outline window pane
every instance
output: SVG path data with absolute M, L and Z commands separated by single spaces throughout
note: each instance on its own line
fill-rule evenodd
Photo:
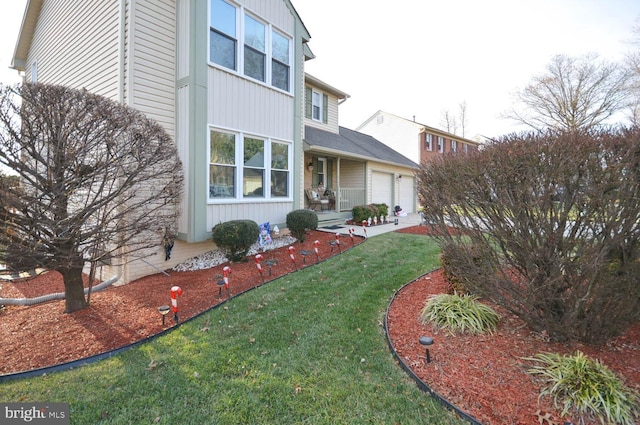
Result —
M 271 197 L 288 197 L 288 172 L 284 171 L 277 171 L 273 170 L 271 173 Z
M 235 135 L 221 132 L 211 131 L 210 134 L 210 163 L 233 165 L 235 164 Z
M 260 169 L 248 168 L 244 168 L 243 173 L 243 195 L 246 197 L 264 197 L 263 186 L 264 188 L 264 170 Z
M 289 67 L 278 62 L 274 60 L 272 62 L 272 86 L 289 92 Z
M 210 33 L 210 60 L 215 63 L 230 69 L 236 70 L 236 40 L 216 32 L 213 29 Z
M 272 54 L 273 58 L 282 63 L 288 65 L 289 63 L 289 40 L 285 37 L 274 31 L 272 34 Z
M 265 81 L 265 55 L 250 48 L 245 46 L 245 69 L 244 71 L 246 75 L 260 81 Z
M 265 26 L 261 23 L 249 16 L 245 14 L 245 44 L 252 47 L 256 50 L 261 52 L 265 52 Z
M 209 198 L 231 198 L 235 196 L 235 167 L 214 165 L 210 165 L 209 188 Z
M 272 149 L 271 168 L 274 169 L 284 170 L 288 170 L 288 145 L 280 143 L 272 143 Z
M 232 38 L 236 38 L 236 8 L 222 0 L 211 0 L 211 26 L 221 32 L 226 34 Z
M 313 92 L 312 99 L 313 106 L 312 111 L 312 118 L 316 120 L 320 120 L 321 118 L 321 107 L 322 109 L 321 101 L 321 97 L 319 93 L 315 92 Z
M 264 140 L 249 138 L 248 137 L 244 139 L 244 163 L 245 167 L 255 167 L 264 168 L 265 161 L 264 160 Z

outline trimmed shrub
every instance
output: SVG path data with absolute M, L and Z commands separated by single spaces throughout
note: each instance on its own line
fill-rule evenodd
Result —
M 631 388 L 625 386 L 613 372 L 597 360 L 590 359 L 581 352 L 577 351 L 573 356 L 550 353 L 543 353 L 524 359 L 538 363 L 528 371 L 529 374 L 542 376 L 546 385 L 541 391 L 541 396 L 548 395 L 552 396 L 556 406 L 563 404 L 562 416 L 570 412 L 579 415 L 582 423 L 594 423 L 596 417 L 601 424 L 610 423 L 632 425 L 637 423 L 635 419 L 640 418 L 640 395 Z
M 389 207 L 387 204 L 383 203 L 379 204 L 375 204 L 378 210 L 379 216 L 382 215 L 386 217 L 388 217 L 389 211 Z
M 225 254 L 229 260 L 235 262 L 244 260 L 251 246 L 257 242 L 260 231 L 258 224 L 251 220 L 234 220 L 223 223 L 220 223 L 212 228 L 212 237 L 213 241 Z
M 491 333 L 496 329 L 500 316 L 491 308 L 477 301 L 476 297 L 471 295 L 460 295 L 455 293 L 453 294 L 439 294 L 431 296 L 428 300 L 420 315 L 423 323 L 430 323 L 440 328 L 449 330 L 453 334 L 458 333 L 481 334 L 487 331 Z
M 448 268 L 468 290 L 501 306 L 517 315 L 535 332 L 545 331 L 553 342 L 576 340 L 590 344 L 602 344 L 638 321 L 640 314 L 640 196 L 640 168 L 637 161 L 640 148 L 640 128 L 603 128 L 586 132 L 539 132 L 508 135 L 484 145 L 482 149 L 466 155 L 446 155 L 424 164 L 417 173 L 419 198 L 423 207 L 424 219 L 435 227 L 435 236 L 440 246 L 453 245 L 458 248 L 455 256 L 447 255 Z
M 309 230 L 313 230 L 317 229 L 318 223 L 318 216 L 314 211 L 302 209 L 292 211 L 287 214 L 286 221 L 287 226 L 291 234 L 300 242 L 304 242 L 306 233 Z
M 355 224 L 359 224 L 363 221 L 367 220 L 375 215 L 370 205 L 360 205 L 352 208 L 352 218 Z

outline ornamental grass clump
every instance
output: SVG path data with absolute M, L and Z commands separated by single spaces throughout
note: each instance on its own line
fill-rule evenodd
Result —
M 546 386 L 542 388 L 540 396 L 551 395 L 556 405 L 563 404 L 562 416 L 570 413 L 578 415 L 583 423 L 592 423 L 597 419 L 603 424 L 611 424 L 634 425 L 640 417 L 640 395 L 632 389 L 624 385 L 622 381 L 608 368 L 597 360 L 590 359 L 581 352 L 577 350 L 574 355 L 562 355 L 554 353 L 541 353 L 526 359 L 538 363 L 528 373 L 541 376 L 546 382 Z
M 496 328 L 499 321 L 500 317 L 493 309 L 477 301 L 477 297 L 470 295 L 462 295 L 455 293 L 453 294 L 442 294 L 434 295 L 429 298 L 421 312 L 421 318 L 424 323 L 430 323 L 440 328 L 449 330 L 453 334 L 458 333 L 481 334 L 485 332 L 492 333 Z

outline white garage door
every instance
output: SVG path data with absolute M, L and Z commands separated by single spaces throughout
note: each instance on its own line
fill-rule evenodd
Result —
M 415 213 L 415 197 L 416 199 L 415 178 L 409 176 L 403 175 L 402 179 L 400 179 L 399 186 L 399 195 L 400 205 L 405 212 L 410 213 Z
M 393 202 L 393 175 L 388 173 L 372 172 L 372 203 L 385 203 L 389 208 L 390 213 L 394 207 Z

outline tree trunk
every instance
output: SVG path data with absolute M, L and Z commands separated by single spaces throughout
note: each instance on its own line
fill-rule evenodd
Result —
M 67 268 L 58 270 L 63 276 L 65 291 L 65 313 L 71 313 L 82 309 L 88 306 L 84 296 L 84 288 L 82 274 L 82 267 L 77 268 Z

